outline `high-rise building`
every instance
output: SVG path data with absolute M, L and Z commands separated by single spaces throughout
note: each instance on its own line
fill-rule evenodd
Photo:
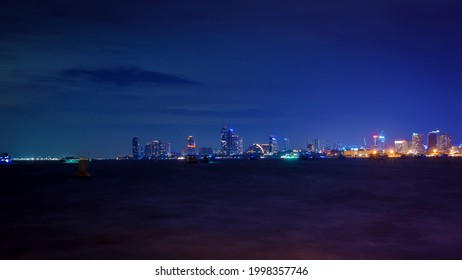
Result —
M 232 144 L 231 155 L 239 155 L 243 154 L 243 137 L 235 134 L 232 134 Z
M 196 153 L 196 147 L 195 142 L 193 138 L 193 136 L 188 136 L 187 141 L 187 154 L 190 155 L 195 155 Z
M 313 144 L 313 149 L 315 153 L 320 153 L 321 150 L 320 143 L 319 139 L 314 139 Z
M 411 149 L 413 153 L 421 154 L 425 152 L 424 141 L 424 134 L 412 133 Z
M 283 151 L 286 152 L 290 149 L 289 144 L 289 139 L 287 138 L 283 138 Z
M 165 146 L 165 154 L 168 158 L 169 157 L 172 155 L 171 145 L 171 142 L 169 142 L 165 141 L 164 144 L 165 142 L 164 148 Z
M 276 154 L 278 151 L 278 147 L 277 140 L 275 136 L 271 135 L 269 138 L 269 153 L 272 154 Z
M 161 142 L 159 140 L 155 140 L 151 142 L 151 146 L 152 156 L 156 158 L 160 157 L 161 153 Z
M 229 130 L 225 125 L 221 130 L 221 152 L 220 150 L 221 155 L 226 156 L 236 155 L 243 154 L 243 137 L 240 136 L 235 134 L 233 129 L 229 128 Z
M 445 133 L 438 135 L 437 148 L 442 151 L 449 151 L 451 148 L 452 144 L 452 140 L 450 135 L 446 133 Z
M 385 136 L 383 131 L 383 129 L 378 137 L 378 150 L 384 150 L 386 149 L 385 140 Z
M 372 138 L 373 137 L 374 148 L 373 146 L 374 150 L 378 150 L 378 141 L 379 135 L 377 134 L 373 134 Z
M 233 129 L 228 129 L 225 125 L 221 130 L 221 154 L 225 156 L 229 156 L 231 155 L 232 145 L 232 136 L 234 133 Z
M 145 151 L 144 155 L 147 159 L 148 158 L 152 157 L 152 148 L 151 143 L 147 143 L 145 147 Z
M 400 154 L 407 154 L 408 152 L 408 142 L 405 140 L 399 140 L 395 141 L 395 151 Z
M 439 130 L 435 130 L 428 133 L 427 148 L 427 150 L 432 151 L 435 149 L 437 149 L 438 140 L 438 136 L 440 131 Z
M 139 139 L 138 137 L 134 137 L 132 140 L 132 155 L 134 159 L 139 159 L 140 156 L 139 151 Z

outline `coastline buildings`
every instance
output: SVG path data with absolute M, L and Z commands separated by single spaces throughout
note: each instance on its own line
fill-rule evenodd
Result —
M 171 150 L 171 143 L 166 141 L 153 140 L 153 141 L 147 143 L 144 150 L 144 158 L 149 158 L 147 159 L 156 158 L 154 159 L 166 158 L 170 157 L 172 153 Z
M 321 156 L 329 156 L 336 152 L 342 152 L 346 151 L 345 155 L 352 157 L 363 157 L 367 155 L 388 155 L 391 157 L 398 157 L 398 155 L 430 156 L 431 157 L 459 156 L 461 147 L 453 146 L 453 141 L 451 135 L 447 133 L 441 133 L 438 129 L 427 133 L 428 149 L 424 142 L 424 134 L 416 133 L 412 133 L 411 139 L 391 141 L 389 147 L 380 147 L 384 142 L 385 137 L 382 132 L 381 134 L 376 133 L 372 135 L 373 144 L 368 147 L 355 145 L 344 146 L 338 143 L 332 145 L 331 141 L 318 139 L 309 140 L 306 148 L 300 148 L 293 150 L 296 153 L 315 153 Z M 244 155 L 243 137 L 235 134 L 233 129 L 229 129 L 225 125 L 221 130 L 220 138 L 221 142 L 220 148 L 205 147 L 197 148 L 193 136 L 187 137 L 187 144 L 182 153 L 172 153 L 170 142 L 155 140 L 148 142 L 144 148 L 140 146 L 139 137 L 133 137 L 131 153 L 123 157 L 126 159 L 171 159 L 185 155 L 213 155 L 225 157 L 242 158 L 237 155 Z M 277 140 L 274 135 L 270 135 L 267 143 L 257 144 L 253 145 L 246 150 L 246 153 L 261 153 L 263 157 L 274 158 L 284 157 L 286 153 L 290 150 L 288 137 L 283 139 L 280 147 Z

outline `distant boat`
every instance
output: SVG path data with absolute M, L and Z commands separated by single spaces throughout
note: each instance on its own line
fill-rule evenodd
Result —
M 12 158 L 11 155 L 10 155 L 7 153 L 1 153 L 0 156 L 0 163 L 10 163 L 12 162 Z
M 196 156 L 194 155 L 187 155 L 185 158 L 185 162 L 188 163 L 198 163 L 198 160 Z

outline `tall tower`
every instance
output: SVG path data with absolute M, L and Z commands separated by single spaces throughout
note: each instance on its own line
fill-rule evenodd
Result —
M 287 138 L 283 138 L 283 146 L 284 144 L 283 149 L 283 151 L 286 152 L 290 149 L 289 143 L 289 139 Z
M 437 142 L 438 149 L 444 152 L 449 150 L 451 149 L 452 141 L 451 137 L 449 134 L 445 133 L 438 135 L 438 144 Z
M 139 151 L 139 139 L 138 137 L 134 137 L 132 140 L 132 155 L 134 159 L 139 159 L 140 156 Z
M 424 145 L 424 134 L 413 133 L 412 135 L 411 148 L 413 152 L 417 154 L 421 154 L 424 153 L 425 150 Z
M 190 155 L 195 155 L 196 153 L 196 147 L 195 142 L 193 138 L 193 136 L 188 136 L 187 141 L 187 154 Z
M 385 136 L 383 131 L 383 129 L 378 137 L 378 149 L 380 150 L 384 150 L 386 149 L 385 144 Z
M 231 129 L 228 129 L 225 125 L 221 130 L 221 154 L 226 156 L 230 156 L 231 155 L 232 145 L 232 136 L 234 133 L 235 132 Z
M 318 139 L 314 139 L 313 144 L 314 151 L 315 153 L 319 153 L 320 151 L 320 140 Z
M 238 155 L 243 154 L 243 137 L 235 134 L 230 135 L 232 139 L 231 143 L 232 147 L 230 155 Z
M 373 137 L 374 149 L 375 150 L 379 149 L 378 148 L 378 141 L 379 135 L 377 134 L 375 134 L 371 137 Z
M 439 130 L 435 130 L 428 133 L 427 144 L 428 145 L 427 149 L 428 151 L 432 151 L 435 149 L 437 149 L 438 140 L 438 136 L 440 131 Z
M 277 141 L 275 136 L 271 135 L 269 138 L 269 153 L 272 154 L 276 154 L 278 152 L 278 148 Z

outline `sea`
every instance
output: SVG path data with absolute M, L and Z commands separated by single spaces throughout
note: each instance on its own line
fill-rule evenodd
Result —
M 77 165 L 58 162 L 19 162 L 0 166 L 0 259 L 48 259 L 52 260 L 107 259 L 199 260 L 206 259 L 230 260 L 259 259 L 353 260 L 462 259 L 462 160 L 450 158 L 407 159 L 391 158 L 380 160 L 356 159 L 282 160 L 219 160 L 214 162 L 189 164 L 179 160 L 143 161 L 92 160 L 89 164 L 89 178 L 77 178 Z

